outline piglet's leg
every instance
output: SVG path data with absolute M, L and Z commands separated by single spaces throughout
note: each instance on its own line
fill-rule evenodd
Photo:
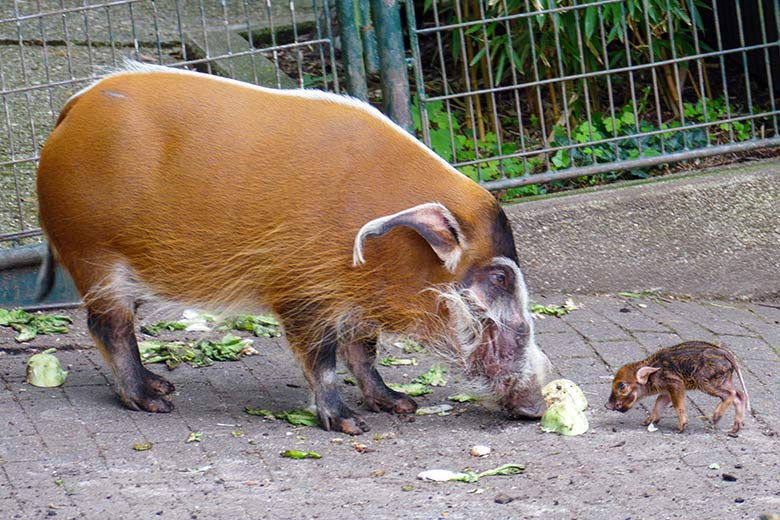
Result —
M 643 422 L 642 424 L 646 426 L 652 423 L 656 423 L 660 419 L 660 415 L 667 406 L 671 400 L 671 397 L 667 394 L 662 394 L 658 396 L 658 397 L 651 413 Z
M 366 422 L 357 414 L 344 404 L 338 391 L 336 384 L 337 379 L 336 372 L 337 334 L 332 329 L 326 330 L 319 342 L 314 348 L 303 347 L 297 343 L 297 338 L 288 328 L 287 332 L 291 347 L 303 366 L 305 376 L 313 392 L 318 414 L 323 427 L 327 431 L 335 430 L 352 435 L 359 435 L 370 430 Z
M 741 392 L 737 391 L 736 394 L 737 394 L 734 400 L 735 412 L 735 418 L 732 430 L 728 433 L 735 436 L 740 429 L 744 422 L 744 418 L 746 410 L 745 397 Z
M 674 386 L 670 392 L 670 396 L 672 404 L 678 416 L 678 423 L 677 432 L 682 434 L 688 422 L 685 407 L 685 393 L 683 384 L 679 384 Z
M 718 390 L 716 395 L 721 398 L 721 401 L 714 411 L 712 419 L 713 425 L 717 424 L 728 409 L 736 401 L 736 391 L 732 388 L 729 389 L 723 388 Z
M 401 414 L 413 413 L 417 408 L 416 402 L 407 395 L 390 389 L 384 382 L 374 365 L 377 352 L 376 337 L 362 341 L 351 342 L 343 347 L 342 356 L 344 361 L 357 380 L 364 397 L 365 406 L 376 413 L 381 410 Z

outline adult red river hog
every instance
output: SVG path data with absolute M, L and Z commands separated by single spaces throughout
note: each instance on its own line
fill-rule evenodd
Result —
M 388 389 L 374 366 L 379 333 L 397 333 L 413 337 L 457 363 L 492 403 L 515 417 L 539 417 L 544 409 L 540 391 L 550 364 L 535 343 L 527 297 L 509 221 L 489 192 L 464 176 L 371 106 L 347 97 L 311 90 L 272 90 L 217 77 L 159 67 L 131 65 L 74 95 L 66 104 L 41 154 L 37 180 L 41 224 L 49 240 L 50 253 L 42 268 L 42 294 L 51 288 L 54 257 L 69 271 L 88 311 L 88 328 L 114 374 L 119 397 L 131 409 L 168 413 L 174 385 L 141 366 L 134 330 L 134 312 L 138 302 L 185 305 L 222 312 L 271 310 L 281 319 L 289 345 L 302 366 L 324 428 L 357 435 L 370 429 L 364 420 L 344 404 L 337 389 L 336 362 L 339 354 L 358 382 L 368 410 L 413 413 L 417 404 L 407 395 Z

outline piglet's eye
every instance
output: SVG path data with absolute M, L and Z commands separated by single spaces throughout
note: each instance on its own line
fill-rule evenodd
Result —
M 493 276 L 493 282 L 499 285 L 504 285 L 506 281 L 506 277 L 505 274 L 498 272 L 500 273 L 494 273 Z
M 620 391 L 622 391 L 626 389 L 627 385 L 623 382 L 619 382 L 617 385 L 617 389 Z

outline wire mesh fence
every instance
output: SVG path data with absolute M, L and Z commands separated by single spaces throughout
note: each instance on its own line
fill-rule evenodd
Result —
M 670 162 L 779 145 L 777 100 L 780 71 L 780 0 L 682 0 L 428 0 L 416 3 L 406 0 L 405 11 L 408 18 L 418 133 L 428 145 L 470 177 L 510 196 L 539 193 L 568 184 L 598 182 L 602 179 L 646 177 Z M 311 87 L 340 91 L 332 24 L 336 8 L 327 0 L 9 0 L 0 2 L 0 248 L 39 240 L 34 180 L 39 151 L 66 99 L 101 75 L 121 66 L 123 57 L 210 72 L 258 84 L 284 88 Z
M 39 152 L 67 98 L 99 77 L 122 66 L 123 58 L 189 68 L 274 87 L 312 87 L 339 90 L 331 25 L 331 7 L 325 0 L 294 0 L 283 2 L 188 0 L 5 0 L 0 3 L 0 247 L 10 247 L 39 240 L 35 191 L 35 170 Z
M 426 143 L 466 174 L 493 189 L 508 189 L 509 195 L 541 193 L 575 177 L 586 184 L 605 178 L 649 177 L 659 165 L 780 144 L 776 94 L 780 72 L 780 11 L 777 0 L 685 0 L 681 2 L 666 0 L 430 0 L 410 14 L 412 49 L 415 63 L 417 99 L 422 114 L 418 126 Z

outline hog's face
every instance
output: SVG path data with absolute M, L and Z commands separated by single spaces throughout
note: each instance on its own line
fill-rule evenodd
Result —
M 495 257 L 485 264 L 474 268 L 465 276 L 463 282 L 442 295 L 448 304 L 453 339 L 466 366 L 466 373 L 490 401 L 513 417 L 540 417 L 545 409 L 541 390 L 548 376 L 550 362 L 535 343 L 532 318 L 528 309 L 528 296 L 523 276 L 515 262 L 505 257 Z

